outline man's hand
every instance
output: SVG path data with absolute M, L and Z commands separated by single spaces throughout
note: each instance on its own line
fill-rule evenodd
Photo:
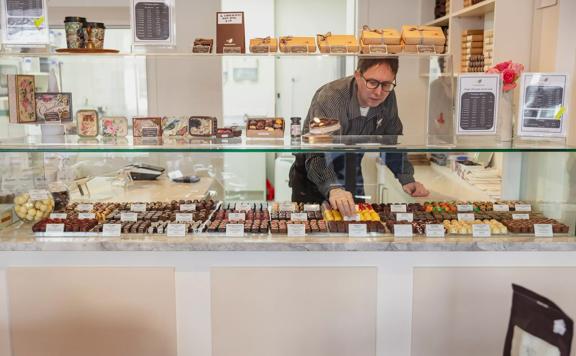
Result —
M 351 193 L 341 188 L 338 188 L 330 190 L 329 195 L 329 201 L 333 209 L 338 209 L 343 216 L 352 216 L 355 211 L 355 204 Z
M 418 182 L 412 182 L 414 183 L 409 183 L 405 185 L 403 185 L 403 189 L 405 192 L 413 197 L 425 197 L 429 195 L 429 191 L 424 187 L 424 185 Z

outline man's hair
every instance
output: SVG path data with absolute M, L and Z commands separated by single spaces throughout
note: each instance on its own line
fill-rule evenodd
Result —
M 399 62 L 398 57 L 386 57 L 384 58 L 360 58 L 358 62 L 357 69 L 362 74 L 366 72 L 370 68 L 377 65 L 384 64 L 388 65 L 395 77 L 397 73 L 399 66 Z

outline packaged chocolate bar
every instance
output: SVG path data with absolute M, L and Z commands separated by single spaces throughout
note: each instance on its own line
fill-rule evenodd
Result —
M 31 75 L 7 75 L 8 88 L 9 110 L 9 123 L 33 123 L 37 121 L 35 91 L 35 78 Z
M 365 25 L 362 30 L 361 41 L 366 45 L 400 45 L 401 36 L 398 30 L 390 28 L 373 29 Z
M 268 138 L 283 138 L 284 136 L 285 123 L 283 118 L 250 118 L 247 125 L 246 134 L 247 137 Z
M 264 53 L 277 52 L 277 39 L 272 37 L 266 37 L 264 38 L 255 38 L 250 40 L 250 51 L 253 53 Z
M 354 35 L 334 35 L 330 32 L 324 34 L 317 34 L 317 42 L 321 53 L 354 53 L 359 52 L 360 49 L 358 40 L 356 39 Z
M 429 26 L 417 26 L 404 25 L 402 28 L 402 38 L 403 42 L 407 45 L 426 45 L 445 46 L 446 39 L 442 30 L 441 27 Z
M 37 121 L 53 122 L 68 122 L 72 121 L 72 93 L 36 93 L 35 96 Z
M 221 138 L 227 138 L 240 137 L 242 134 L 242 129 L 236 126 L 231 127 L 219 128 L 218 128 L 216 132 L 216 137 Z
M 188 135 L 188 118 L 182 118 L 166 117 L 162 119 L 162 126 L 163 136 L 168 137 L 184 137 Z
M 189 135 L 195 137 L 210 137 L 215 135 L 217 127 L 217 120 L 215 117 L 201 116 L 192 116 L 188 120 Z
M 193 49 L 193 53 L 210 53 L 212 52 L 213 44 L 213 39 L 209 39 L 197 38 L 194 40 Z
M 245 39 L 244 16 L 244 12 L 217 12 L 217 53 L 245 53 Z
M 316 42 L 314 37 L 301 37 L 285 36 L 280 38 L 279 42 L 280 52 L 285 53 L 312 53 L 316 52 Z
M 159 117 L 142 117 L 136 118 L 136 116 L 133 120 L 133 137 L 162 137 L 162 119 Z
M 81 110 L 76 113 L 78 135 L 82 137 L 94 137 L 98 136 L 98 129 L 99 125 L 98 118 L 98 112 L 94 110 Z
M 101 128 L 102 136 L 107 137 L 126 137 L 128 133 L 128 123 L 126 117 L 104 117 L 101 121 Z

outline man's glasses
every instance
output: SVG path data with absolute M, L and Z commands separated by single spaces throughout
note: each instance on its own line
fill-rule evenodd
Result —
M 364 80 L 367 88 L 370 89 L 375 89 L 379 87 L 380 86 L 384 92 L 390 92 L 394 89 L 397 84 L 394 82 L 386 82 L 388 81 L 381 82 L 377 80 L 373 79 L 366 79 L 361 73 L 361 76 Z

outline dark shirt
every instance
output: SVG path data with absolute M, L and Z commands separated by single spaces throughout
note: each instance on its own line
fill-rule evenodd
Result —
M 334 81 L 319 88 L 313 97 L 309 111 L 304 123 L 303 130 L 304 135 L 309 131 L 309 121 L 315 117 L 330 118 L 338 118 L 342 127 L 339 134 L 344 135 L 375 135 L 392 136 L 392 144 L 396 144 L 396 135 L 402 135 L 403 126 L 399 118 L 396 100 L 395 91 L 391 92 L 385 101 L 376 107 L 370 108 L 366 117 L 361 116 L 357 95 L 357 89 L 355 79 L 351 76 Z M 290 185 L 293 189 L 293 200 L 298 201 L 316 201 L 327 197 L 330 190 L 336 187 L 342 187 L 357 195 L 363 195 L 363 183 L 361 171 L 361 161 L 364 154 L 328 153 L 296 154 L 296 161 L 291 169 L 290 178 Z M 382 155 L 385 163 L 391 170 L 402 185 L 414 182 L 414 170 L 405 153 L 388 153 Z M 353 175 L 352 183 L 349 175 Z M 311 199 L 311 191 L 315 197 Z

